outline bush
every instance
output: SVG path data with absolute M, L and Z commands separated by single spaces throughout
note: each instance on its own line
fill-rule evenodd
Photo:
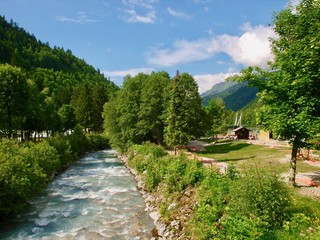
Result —
M 55 148 L 59 156 L 60 160 L 60 164 L 61 168 L 58 170 L 61 171 L 65 169 L 73 162 L 77 159 L 77 154 L 73 152 L 72 153 L 71 146 L 69 139 L 71 137 L 67 137 L 62 135 L 57 135 L 52 138 L 46 140 L 49 144 L 51 146 Z
M 88 143 L 88 147 L 91 151 L 92 149 L 96 150 L 100 150 L 104 149 L 108 147 L 110 147 L 109 140 L 106 136 L 99 134 L 90 134 L 86 136 Z
M 158 159 L 166 155 L 167 155 L 165 149 L 161 147 L 151 143 L 147 143 L 143 145 L 133 145 L 129 150 L 128 162 L 130 166 L 136 169 L 139 173 L 143 173 L 147 169 L 148 165 L 154 163 L 153 159 Z
M 40 167 L 43 173 L 47 175 L 48 179 L 50 179 L 52 173 L 61 169 L 61 164 L 57 150 L 54 147 L 50 146 L 48 142 L 42 142 L 37 144 L 33 144 L 29 147 L 24 149 L 23 154 L 24 158 L 25 156 L 25 161 L 31 165 L 32 167 L 38 166 Z
M 25 154 L 28 148 L 14 141 L 3 139 L 0 143 L 0 215 L 0 219 L 4 219 L 9 215 L 21 211 L 26 204 L 26 201 L 35 193 L 43 189 L 47 180 L 47 175 L 39 164 L 33 164 Z
M 248 228 L 252 228 L 253 236 L 266 235 L 270 235 L 276 230 L 282 228 L 284 222 L 290 218 L 289 210 L 291 198 L 287 187 L 283 181 L 279 179 L 279 176 L 266 171 L 258 167 L 250 167 L 242 173 L 237 180 L 232 182 L 230 190 L 230 201 L 228 205 L 229 210 L 224 220 L 223 225 L 226 230 L 226 235 L 238 236 L 241 239 L 249 236 L 244 232 L 242 237 L 241 233 L 236 229 Z M 237 228 L 233 227 L 237 223 Z
M 223 215 L 228 201 L 229 187 L 229 181 L 226 177 L 221 175 L 217 172 L 214 172 L 208 169 L 203 169 L 204 176 L 203 180 L 200 184 L 197 189 L 197 195 L 198 203 L 195 209 L 194 216 L 192 220 L 192 234 L 195 239 L 214 239 L 218 236 L 219 232 L 220 221 Z

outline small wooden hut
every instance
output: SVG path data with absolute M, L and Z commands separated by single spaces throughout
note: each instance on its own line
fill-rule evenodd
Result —
M 250 130 L 244 127 L 239 127 L 233 130 L 234 132 L 235 137 L 236 135 L 236 139 L 249 139 L 249 134 Z

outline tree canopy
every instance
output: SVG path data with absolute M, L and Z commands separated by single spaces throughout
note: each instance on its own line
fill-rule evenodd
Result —
M 240 81 L 249 80 L 251 84 L 259 88 L 259 95 L 262 106 L 259 112 L 259 123 L 264 127 L 274 133 L 274 135 L 283 137 L 291 140 L 292 144 L 292 148 L 290 172 L 290 179 L 294 184 L 296 171 L 296 161 L 298 148 L 305 146 L 311 142 L 319 134 L 320 124 L 320 44 L 320 2 L 311 0 L 304 0 L 295 8 L 289 7 L 274 16 L 274 30 L 278 36 L 271 40 L 272 49 L 274 56 L 274 60 L 269 63 L 269 69 L 263 70 L 257 67 L 250 67 L 242 71 L 240 75 L 233 78 Z
M 204 133 L 204 129 L 205 115 L 204 109 L 201 104 L 201 99 L 198 92 L 198 87 L 195 81 L 192 76 L 186 73 L 180 75 L 177 71 L 177 75 L 173 78 L 173 86 L 171 90 L 170 95 L 169 104 L 166 116 L 165 141 L 169 146 L 186 145 L 188 144 L 192 137 L 198 138 Z
M 138 144 L 148 141 L 163 145 L 174 146 L 181 144 L 186 145 L 192 137 L 199 137 L 203 132 L 203 122 L 204 112 L 196 83 L 192 77 L 186 72 L 171 80 L 167 72 L 154 72 L 150 74 L 145 74 L 141 73 L 134 77 L 126 76 L 123 86 L 118 92 L 116 97 L 106 104 L 104 108 L 104 128 L 114 146 L 123 150 L 134 144 Z

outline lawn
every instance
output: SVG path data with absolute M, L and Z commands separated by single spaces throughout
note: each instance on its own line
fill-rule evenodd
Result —
M 205 151 L 196 154 L 203 157 L 210 158 L 223 162 L 236 165 L 240 169 L 247 164 L 253 164 L 259 167 L 266 167 L 280 174 L 289 171 L 289 163 L 291 151 L 291 148 L 287 146 L 279 146 L 279 147 L 260 145 L 250 144 L 245 141 L 236 140 L 232 141 L 217 142 L 215 145 L 207 146 Z M 303 161 L 298 161 L 297 166 L 297 172 L 305 172 L 316 171 L 320 168 L 303 163 Z

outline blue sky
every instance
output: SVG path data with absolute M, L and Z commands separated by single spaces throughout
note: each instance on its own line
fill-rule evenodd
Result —
M 49 42 L 50 46 L 56 46 L 71 50 L 74 54 L 102 72 L 113 81 L 121 86 L 124 75 L 130 74 L 133 76 L 139 72 L 166 71 L 173 77 L 177 70 L 190 73 L 198 83 L 200 94 L 215 84 L 222 81 L 228 76 L 237 72 L 242 68 L 251 65 L 266 66 L 266 61 L 272 59 L 267 38 L 275 36 L 271 28 L 273 14 L 287 7 L 290 0 L 132 0 L 0 0 L 0 13 L 8 20 L 13 19 L 20 26 L 43 42 Z M 293 4 L 297 4 L 298 0 L 294 0 Z

